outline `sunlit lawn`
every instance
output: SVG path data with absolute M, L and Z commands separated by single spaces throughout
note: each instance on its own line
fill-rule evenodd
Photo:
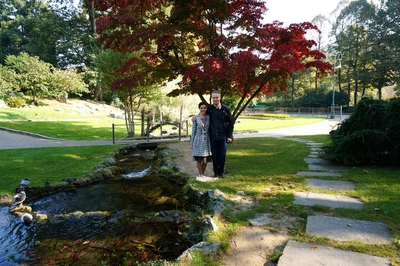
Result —
M 114 124 L 115 135 L 121 138 L 126 135 L 125 121 L 122 119 L 105 118 L 101 119 L 97 119 L 77 121 L 4 121 L 0 122 L 0 127 L 10 128 L 12 129 L 35 133 L 49 137 L 73 140 L 108 140 L 112 139 L 112 125 Z M 315 123 L 325 120 L 321 118 L 307 118 L 301 117 L 274 119 L 276 118 L 255 117 L 240 117 L 235 125 L 235 132 L 255 131 L 272 129 L 286 127 Z M 139 120 L 136 120 L 135 125 L 135 135 L 140 137 L 141 129 L 141 124 Z M 186 134 L 185 127 L 181 133 Z M 171 126 L 164 126 L 163 129 L 164 130 Z M 189 131 L 192 130 L 190 124 L 188 127 Z
M 400 168 L 355 167 L 338 179 L 353 181 L 358 189 L 354 191 L 340 191 L 340 192 L 317 190 L 322 193 L 336 193 L 360 198 L 364 203 L 364 210 L 332 209 L 323 209 L 293 205 L 295 191 L 307 191 L 304 178 L 297 175 L 297 171 L 308 170 L 304 158 L 308 156 L 311 148 L 303 143 L 276 138 L 250 138 L 248 139 L 238 139 L 228 147 L 226 171 L 227 177 L 212 183 L 203 183 L 191 180 L 198 189 L 219 189 L 231 197 L 238 191 L 243 191 L 247 194 L 255 197 L 261 202 L 258 207 L 234 216 L 227 214 L 224 224 L 218 234 L 214 236 L 215 241 L 227 242 L 234 232 L 233 228 L 248 224 L 248 218 L 266 212 L 277 215 L 285 214 L 304 218 L 313 214 L 324 214 L 386 223 L 393 237 L 393 244 L 385 245 L 371 245 L 333 241 L 325 238 L 313 237 L 305 234 L 305 225 L 290 232 L 292 239 L 309 243 L 322 244 L 363 253 L 390 258 L 393 265 L 400 265 Z M 31 186 L 43 186 L 46 181 L 55 184 L 61 183 L 63 178 L 72 177 L 80 177 L 92 170 L 95 165 L 118 149 L 117 145 L 112 146 L 78 147 L 59 147 L 34 149 L 0 150 L 0 194 L 9 193 L 16 187 L 21 179 L 28 177 L 32 181 Z M 123 120 L 104 118 L 76 121 L 52 122 L 48 121 L 32 122 L 0 122 L 0 126 L 32 132 L 52 137 L 68 139 L 111 139 L 111 123 L 123 124 Z M 320 122 L 322 118 L 294 118 L 279 119 L 260 117 L 240 117 L 235 127 L 235 132 L 264 130 L 289 126 Z M 300 136 L 303 138 L 329 144 L 329 136 Z M 125 127 L 120 126 L 122 135 Z
M 253 131 L 262 130 L 266 130 L 286 127 L 302 125 L 317 123 L 327 120 L 323 118 L 311 117 L 299 117 L 295 116 L 288 118 L 275 118 L 256 116 L 240 116 L 237 120 L 234 128 L 235 132 Z
M 0 122 L 0 127 L 4 127 L 38 134 L 54 138 L 74 140 L 108 140 L 112 139 L 112 124 L 117 122 L 119 124 L 123 125 L 124 121 L 108 118 L 98 120 L 72 121 L 41 121 L 29 122 L 25 121 L 9 122 Z M 126 135 L 126 131 L 124 126 L 115 127 L 117 134 Z
M 53 185 L 63 183 L 62 179 L 72 177 L 81 177 L 92 170 L 95 165 L 111 155 L 119 146 L 109 146 L 77 147 L 59 147 L 43 148 L 27 149 L 5 150 L 0 150 L 0 170 L 1 174 L 0 183 L 0 194 L 10 194 L 18 185 L 20 181 L 25 178 L 29 178 L 31 182 L 30 187 L 43 187 L 46 181 Z
M 393 244 L 385 245 L 370 245 L 352 242 L 347 243 L 310 236 L 305 233 L 305 224 L 300 228 L 294 229 L 291 233 L 293 239 L 322 245 L 326 245 L 383 257 L 391 258 L 393 265 L 400 265 L 400 168 L 355 167 L 334 180 L 348 180 L 354 182 L 357 190 L 351 191 L 338 191 L 306 188 L 305 177 L 298 176 L 296 172 L 308 170 L 307 165 L 304 160 L 310 153 L 310 147 L 299 142 L 274 138 L 249 138 L 247 139 L 237 139 L 228 149 L 226 171 L 228 176 L 213 183 L 207 183 L 192 181 L 198 189 L 205 190 L 218 188 L 228 195 L 236 197 L 236 191 L 243 191 L 249 195 L 255 196 L 262 203 L 258 207 L 234 216 L 228 216 L 226 220 L 230 225 L 225 228 L 225 234 L 231 235 L 230 228 L 247 225 L 248 219 L 254 217 L 258 213 L 263 213 L 267 212 L 278 216 L 287 215 L 305 218 L 309 215 L 317 214 L 380 222 L 386 223 L 393 237 Z M 298 191 L 310 191 L 322 193 L 345 195 L 360 198 L 364 203 L 363 210 L 343 209 L 317 208 L 294 205 L 294 193 Z M 329 140 L 328 136 L 308 136 L 307 139 L 322 142 Z M 220 232 L 216 237 L 215 242 L 230 238 Z

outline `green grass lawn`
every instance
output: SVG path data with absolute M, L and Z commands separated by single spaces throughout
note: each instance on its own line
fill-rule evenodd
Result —
M 327 119 L 322 118 L 310 117 L 300 117 L 280 118 L 276 118 L 256 116 L 241 116 L 237 119 L 234 130 L 236 132 L 245 132 L 261 130 L 266 130 L 280 128 L 310 124 L 321 122 Z
M 117 139 L 122 138 L 127 135 L 123 119 L 115 119 L 107 117 L 103 117 L 102 119 L 97 119 L 97 118 L 73 121 L 0 121 L 0 127 L 2 127 L 34 133 L 54 138 L 73 140 L 112 140 L 112 125 L 114 124 L 115 134 Z M 275 118 L 259 117 L 255 116 L 251 117 L 245 116 L 247 117 L 240 117 L 235 125 L 234 132 L 246 132 L 279 128 L 316 123 L 323 121 L 325 120 L 321 118 L 295 117 L 279 119 Z M 141 124 L 140 120 L 135 120 L 135 135 L 140 137 Z M 163 129 L 164 130 L 172 126 L 164 126 Z M 191 130 L 191 126 L 189 126 L 189 130 Z
M 0 121 L 0 127 L 2 127 L 34 133 L 54 138 L 73 140 L 112 140 L 112 125 L 115 124 L 115 135 L 121 137 L 126 136 L 126 130 L 124 124 L 124 120 L 118 120 L 110 118 L 105 118 L 101 119 L 97 119 L 81 121 Z M 294 126 L 321 122 L 325 119 L 317 118 L 291 118 L 281 119 L 254 117 L 241 117 L 235 125 L 235 132 L 245 132 L 271 129 Z M 135 131 L 137 136 L 140 135 L 140 121 L 135 122 Z M 188 130 L 191 130 L 190 125 Z M 164 126 L 164 129 L 168 126 Z
M 117 150 L 119 146 L 113 145 L 108 146 L 78 147 L 59 147 L 7 150 L 0 150 L 0 169 L 1 173 L 0 184 L 0 194 L 11 194 L 14 189 L 18 187 L 20 180 L 25 178 L 29 178 L 31 182 L 30 187 L 43 187 L 46 181 L 53 185 L 63 183 L 62 179 L 71 177 L 75 177 L 79 178 L 88 173 L 92 170 L 94 166 L 104 159 L 111 156 L 113 152 Z
M 2 127 L 34 133 L 54 138 L 73 140 L 112 140 L 112 124 L 116 122 L 123 123 L 123 121 L 116 121 L 115 119 L 105 118 L 100 120 L 72 121 L 40 121 L 30 122 L 26 121 L 4 122 L 0 122 L 0 127 Z M 116 134 L 121 135 L 126 135 L 125 127 L 121 126 L 116 128 Z
M 310 215 L 319 214 L 356 219 L 381 222 L 386 223 L 393 237 L 394 243 L 389 245 L 368 245 L 357 242 L 340 242 L 321 237 L 316 237 L 305 234 L 305 223 L 298 228 L 294 228 L 290 233 L 293 240 L 324 245 L 384 257 L 390 258 L 393 265 L 400 265 L 400 168 L 355 167 L 334 180 L 348 180 L 354 182 L 357 189 L 353 191 L 328 191 L 320 190 L 316 192 L 345 195 L 360 198 L 364 203 L 364 210 L 321 208 L 293 205 L 294 193 L 298 191 L 311 191 L 306 188 L 305 178 L 297 175 L 297 171 L 306 171 L 308 167 L 304 160 L 309 154 L 311 148 L 303 143 L 275 138 L 250 138 L 248 139 L 237 139 L 228 149 L 226 169 L 227 177 L 214 183 L 207 183 L 192 181 L 198 189 L 219 189 L 230 196 L 235 197 L 237 191 L 242 191 L 257 198 L 262 203 L 252 210 L 247 211 L 231 217 L 228 212 L 220 231 L 213 236 L 215 241 L 228 241 L 236 231 L 235 229 L 248 224 L 248 219 L 253 217 L 258 213 L 270 213 L 280 217 L 284 215 L 295 216 L 305 218 Z M 308 136 L 307 139 L 322 142 L 330 141 L 327 136 Z
M 335 216 L 382 222 L 387 223 L 393 237 L 393 245 L 367 245 L 360 243 L 341 242 L 305 235 L 305 224 L 290 231 L 291 239 L 311 243 L 328 245 L 347 250 L 366 253 L 391 259 L 392 265 L 400 265 L 400 168 L 355 167 L 338 179 L 353 181 L 358 189 L 354 191 L 342 191 L 337 193 L 360 198 L 365 204 L 364 210 L 316 208 L 293 205 L 295 191 L 307 191 L 304 178 L 296 175 L 297 171 L 308 170 L 304 158 L 308 156 L 311 148 L 303 143 L 277 138 L 251 138 L 247 139 L 237 139 L 233 144 L 229 145 L 227 157 L 227 177 L 212 183 L 203 183 L 190 180 L 198 189 L 219 189 L 228 195 L 235 195 L 236 191 L 240 190 L 257 198 L 261 204 L 253 209 L 233 216 L 227 213 L 218 233 L 210 237 L 216 241 L 221 241 L 225 247 L 238 227 L 248 224 L 248 218 L 253 217 L 258 213 L 271 213 L 277 215 L 291 215 L 305 218 L 309 215 L 322 213 Z M 44 185 L 45 181 L 55 184 L 61 183 L 63 178 L 79 177 L 91 171 L 95 165 L 112 154 L 119 146 L 76 147 L 61 147 L 32 149 L 0 150 L 0 194 L 9 194 L 18 186 L 20 179 L 27 178 L 31 180 L 31 187 Z M 72 139 L 110 139 L 110 130 L 113 119 L 107 118 L 95 118 L 83 121 L 41 122 L 0 122 L 0 126 L 13 128 L 59 138 Z M 240 117 L 234 132 L 261 130 L 317 122 L 324 120 L 316 118 L 299 118 L 279 119 L 255 117 Z M 330 141 L 328 136 L 301 136 L 300 138 L 326 143 Z

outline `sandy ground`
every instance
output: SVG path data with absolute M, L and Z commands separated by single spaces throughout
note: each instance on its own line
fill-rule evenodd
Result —
M 231 246 L 229 251 L 222 259 L 223 265 L 230 266 L 271 266 L 276 264 L 268 260 L 268 254 L 278 250 L 283 250 L 285 244 L 289 239 L 288 230 L 294 226 L 296 222 L 289 217 L 283 217 L 278 220 L 273 219 L 269 226 L 250 225 L 241 228 L 235 236 L 230 240 Z M 180 155 L 173 160 L 181 167 L 181 169 L 191 177 L 195 177 L 199 175 L 194 161 L 192 161 L 190 146 L 188 142 L 180 142 L 167 144 L 172 149 L 177 149 Z M 233 199 L 238 203 L 241 210 L 254 207 L 256 203 L 250 198 L 243 194 L 243 192 L 238 191 L 237 198 Z M 206 172 L 207 176 L 213 176 L 212 163 L 210 163 L 207 168 Z
M 194 162 L 191 153 L 190 143 L 187 141 L 179 141 L 181 142 L 172 143 L 167 145 L 172 149 L 177 149 L 179 153 L 179 154 L 175 160 L 174 158 L 174 160 L 189 177 L 195 177 L 199 175 L 196 165 L 196 162 Z M 212 162 L 211 162 L 207 164 L 206 175 L 210 177 L 214 175 L 213 171 Z

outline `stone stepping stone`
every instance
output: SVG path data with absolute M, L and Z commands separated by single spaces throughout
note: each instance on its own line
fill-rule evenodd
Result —
M 331 190 L 355 190 L 355 188 L 356 188 L 354 183 L 349 181 L 328 180 L 319 179 L 307 178 L 306 177 L 307 186 L 305 187 L 309 188 L 313 188 Z
M 313 147 L 321 147 L 325 145 L 323 143 L 311 142 L 306 142 L 306 145 Z
M 307 234 L 326 237 L 340 241 L 344 241 L 357 240 L 367 244 L 388 244 L 392 243 L 390 234 L 385 223 L 351 219 L 318 215 L 316 216 L 308 216 L 307 220 L 306 231 Z
M 286 138 L 287 140 L 298 141 L 296 142 L 301 142 L 305 143 L 309 141 L 299 138 Z
M 319 158 L 305 158 L 304 161 L 308 164 L 326 165 L 334 165 L 334 163 L 328 160 L 323 159 Z
M 302 243 L 294 241 L 289 241 L 283 250 L 283 254 L 280 258 L 277 265 L 280 266 L 322 266 L 320 265 L 329 266 L 336 266 L 340 265 L 353 266 L 387 266 L 391 265 L 388 259 L 350 251 L 346 251 L 325 246 Z
M 322 149 L 317 147 L 313 147 L 309 150 L 311 150 L 311 152 L 321 152 L 322 150 Z
M 318 172 L 304 171 L 300 171 L 296 174 L 300 176 L 317 177 L 340 177 L 341 175 L 341 173 L 329 172 Z
M 268 225 L 273 227 L 276 228 L 282 228 L 283 226 L 286 228 L 293 228 L 296 223 L 297 223 L 298 219 L 294 217 L 286 216 L 280 219 L 276 219 L 272 218 L 269 214 L 261 214 L 256 217 L 251 219 L 249 219 L 249 225 L 252 226 L 264 226 Z
M 319 193 L 305 192 L 296 192 L 294 196 L 295 198 L 294 204 L 307 206 L 311 206 L 318 205 L 334 208 L 363 209 L 363 202 L 359 199 L 347 196 L 339 195 L 335 195 Z
M 341 172 L 345 171 L 349 171 L 349 167 L 344 166 L 330 165 L 325 165 L 309 164 L 308 167 L 309 170 L 318 171 L 337 171 Z

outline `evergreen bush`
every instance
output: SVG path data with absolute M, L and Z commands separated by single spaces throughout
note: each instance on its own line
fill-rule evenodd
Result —
M 400 99 L 394 99 L 389 102 L 381 101 L 370 99 L 362 99 L 356 107 L 352 115 L 347 119 L 343 121 L 337 129 L 330 132 L 331 139 L 331 143 L 323 148 L 323 157 L 338 162 L 348 165 L 400 165 L 399 155 L 400 145 L 400 123 L 398 118 L 400 117 Z
M 26 101 L 23 97 L 19 96 L 9 96 L 7 100 L 7 105 L 12 108 L 20 108 L 25 106 L 26 105 Z

